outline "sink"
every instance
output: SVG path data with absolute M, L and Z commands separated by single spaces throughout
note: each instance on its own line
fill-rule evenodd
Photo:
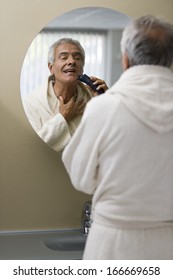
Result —
M 85 246 L 86 240 L 86 235 L 83 235 L 81 229 L 72 229 L 74 230 L 68 229 L 70 230 L 59 230 L 56 235 L 56 237 L 51 238 L 44 241 L 45 246 L 50 249 L 52 250 L 61 251 L 83 251 Z

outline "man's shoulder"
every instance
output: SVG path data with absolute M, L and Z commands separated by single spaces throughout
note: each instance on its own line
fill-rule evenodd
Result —
M 116 112 L 121 102 L 118 97 L 119 96 L 113 95 L 112 95 L 106 92 L 106 93 L 103 94 L 92 98 L 88 103 L 87 106 L 87 114 L 91 115 L 108 114 L 111 112 Z
M 48 82 L 47 81 L 38 86 L 34 88 L 30 94 L 28 95 L 34 96 L 32 95 L 36 96 L 42 94 L 43 90 L 45 92 L 47 92 L 48 86 Z
M 47 95 L 48 83 L 46 82 L 41 85 L 35 88 L 29 93 L 22 97 L 22 101 L 25 107 L 31 106 L 32 108 L 36 106 L 37 104 L 41 104 L 45 102 L 45 99 L 47 99 Z

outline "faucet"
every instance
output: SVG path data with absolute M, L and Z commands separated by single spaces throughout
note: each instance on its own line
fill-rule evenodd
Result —
M 90 227 L 91 227 L 91 201 L 88 201 L 84 203 L 82 213 L 82 232 L 84 235 L 88 235 Z

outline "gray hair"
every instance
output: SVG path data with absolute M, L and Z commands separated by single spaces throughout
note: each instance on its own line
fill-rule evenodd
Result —
M 121 50 L 123 54 L 126 53 L 129 59 L 130 66 L 137 65 L 142 65 L 146 64 L 151 65 L 157 65 L 169 67 L 173 64 L 173 25 L 160 18 L 155 17 L 150 15 L 147 15 L 132 21 L 124 30 L 122 35 L 121 44 Z
M 55 52 L 58 46 L 62 44 L 72 44 L 79 48 L 80 49 L 83 61 L 84 64 L 85 62 L 85 52 L 79 41 L 75 40 L 71 38 L 62 38 L 52 44 L 50 47 L 48 54 L 48 64 L 49 62 L 52 66 L 55 60 Z

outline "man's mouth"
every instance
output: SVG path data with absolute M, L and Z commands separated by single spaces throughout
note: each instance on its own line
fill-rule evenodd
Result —
M 65 72 L 63 73 L 76 73 L 76 70 L 74 69 L 68 69 L 63 71 Z

